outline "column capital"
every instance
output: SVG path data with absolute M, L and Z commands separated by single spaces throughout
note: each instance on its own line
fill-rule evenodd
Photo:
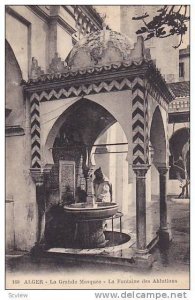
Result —
M 160 175 L 164 175 L 168 172 L 169 168 L 168 166 L 158 166 L 157 169 L 158 167 L 158 171 Z
M 30 171 L 31 176 L 37 187 L 38 186 L 42 186 L 44 182 L 44 178 L 42 170 L 40 169 L 31 168 Z
M 49 175 L 51 171 L 53 166 L 55 165 L 53 164 L 46 164 L 43 168 L 43 172 L 44 174 Z
M 135 173 L 137 178 L 145 178 L 145 176 L 150 167 L 150 165 L 146 164 L 142 164 L 144 165 L 134 165 L 132 166 L 133 170 Z

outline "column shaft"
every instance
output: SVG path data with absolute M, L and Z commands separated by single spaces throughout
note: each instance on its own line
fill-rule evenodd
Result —
M 166 167 L 160 167 L 158 168 L 159 174 L 160 194 L 160 224 L 159 235 L 160 245 L 165 248 L 169 246 L 169 242 L 171 239 L 171 235 L 168 229 L 167 218 L 167 176 L 168 168 Z
M 45 246 L 44 243 L 45 235 L 44 237 L 45 231 L 45 210 L 46 212 L 45 189 L 44 178 L 43 173 L 40 168 L 31 168 L 31 175 L 33 180 L 34 180 L 36 187 L 36 193 L 37 213 L 37 218 L 38 216 L 37 222 L 36 241 L 36 242 L 34 246 L 31 250 L 31 254 L 35 255 L 40 253 Z
M 139 167 L 134 167 L 134 171 L 136 174 L 136 230 L 137 250 L 138 252 L 142 252 L 147 250 L 146 247 L 147 246 L 146 241 L 146 178 L 145 176 L 147 172 L 149 167 L 141 166 Z
M 160 230 L 167 230 L 167 174 L 168 168 L 166 167 L 160 167 L 158 168 L 159 172 L 159 176 L 160 192 Z
M 142 250 L 146 248 L 146 197 L 145 199 L 146 193 L 145 182 L 145 178 L 136 177 L 136 226 L 137 244 L 137 248 Z
M 166 174 L 164 174 L 160 173 L 159 177 L 160 185 L 160 229 L 167 229 L 167 178 Z
M 40 185 L 36 185 L 36 197 L 38 212 L 37 232 L 37 243 L 40 243 L 44 241 L 45 225 L 45 213 L 46 209 L 45 204 L 45 196 L 44 185 L 42 184 Z

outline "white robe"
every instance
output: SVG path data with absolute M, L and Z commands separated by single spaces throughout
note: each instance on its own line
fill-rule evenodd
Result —
M 104 177 L 102 182 L 100 183 L 96 182 L 96 180 L 94 180 L 94 192 L 96 199 L 96 201 L 107 202 L 111 202 L 111 195 L 110 191 L 111 185 L 106 177 Z

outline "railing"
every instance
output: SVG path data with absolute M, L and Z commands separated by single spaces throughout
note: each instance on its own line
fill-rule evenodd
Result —
M 190 103 L 189 104 L 189 99 L 185 100 L 187 99 L 183 100 L 185 99 L 179 99 L 172 101 L 169 105 L 169 112 L 176 112 L 189 111 Z

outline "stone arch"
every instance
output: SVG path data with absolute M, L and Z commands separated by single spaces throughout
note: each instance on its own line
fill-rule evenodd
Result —
M 178 159 L 181 154 L 182 147 L 183 147 L 185 143 L 189 140 L 190 134 L 189 128 L 185 127 L 184 127 L 175 131 L 172 135 L 169 140 L 170 148 L 170 150 L 171 154 L 175 154 L 175 158 Z M 178 146 L 174 147 L 175 143 Z
M 158 166 L 166 165 L 167 159 L 167 146 L 165 130 L 162 115 L 159 106 L 157 106 L 153 114 L 152 121 L 150 129 L 150 140 L 153 152 L 153 163 L 158 169 Z
M 15 65 L 18 70 L 19 75 L 21 78 L 22 80 L 22 72 L 20 66 L 13 50 L 11 46 L 7 40 L 5 40 L 5 46 L 6 58 L 9 58 L 9 63 L 13 65 Z M 6 68 L 7 70 L 7 66 L 8 60 L 6 60 Z
M 56 137 L 61 127 L 69 118 L 75 114 L 78 114 L 78 111 L 83 107 L 87 108 L 88 107 L 93 108 L 94 111 L 97 110 L 99 114 L 101 111 L 102 115 L 99 115 L 101 120 L 105 121 L 105 124 L 101 124 L 101 125 L 95 133 L 93 137 L 92 136 L 89 142 L 91 146 L 92 145 L 98 137 L 102 134 L 111 126 L 116 122 L 119 122 L 117 116 L 115 116 L 111 113 L 104 107 L 100 104 L 92 100 L 87 99 L 85 98 L 81 98 L 83 99 L 79 99 L 68 107 L 64 112 L 62 112 L 53 125 L 48 134 L 44 148 L 45 164 L 53 164 L 53 160 L 51 148 L 52 148 Z M 104 118 L 105 120 L 102 119 Z M 87 118 L 86 121 L 87 123 Z M 122 125 L 121 126 L 123 129 Z
M 184 179 L 185 177 L 184 154 L 185 156 L 185 160 L 188 176 L 190 175 L 190 163 L 189 144 L 190 132 L 189 128 L 184 127 L 175 131 L 172 135 L 169 140 L 170 158 L 170 179 L 177 179 L 181 178 Z M 186 153 L 184 153 L 184 145 L 186 148 Z

